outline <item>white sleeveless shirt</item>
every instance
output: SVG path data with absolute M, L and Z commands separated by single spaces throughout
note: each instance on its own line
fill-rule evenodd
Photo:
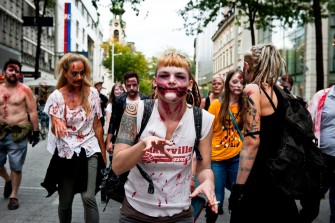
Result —
M 133 208 L 140 212 L 153 217 L 172 216 L 190 208 L 191 201 L 189 197 L 190 193 L 191 167 L 193 147 L 195 142 L 196 135 L 193 112 L 193 108 L 187 108 L 184 114 L 172 136 L 171 140 L 175 142 L 175 146 L 166 146 L 167 150 L 172 154 L 173 158 L 172 160 L 168 158 L 157 150 L 153 149 L 146 152 L 139 164 L 148 175 L 152 178 L 155 190 L 154 194 L 148 194 L 148 182 L 142 176 L 136 167 L 132 168 L 128 176 L 128 180 L 125 185 L 125 191 L 128 201 Z M 162 121 L 158 112 L 156 99 L 151 116 L 146 127 L 141 135 L 140 139 L 150 135 L 154 135 L 161 138 L 165 138 L 167 129 L 165 125 Z M 207 136 L 214 120 L 214 116 L 203 109 L 202 121 L 201 140 Z M 137 117 L 137 132 L 139 132 L 144 110 L 144 105 L 143 101 L 139 101 Z

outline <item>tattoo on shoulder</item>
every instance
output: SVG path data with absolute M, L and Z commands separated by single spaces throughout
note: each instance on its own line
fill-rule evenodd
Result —
M 133 145 L 136 137 L 137 131 L 137 104 L 128 104 L 121 120 L 119 130 L 115 144 L 116 143 L 122 143 L 130 145 Z

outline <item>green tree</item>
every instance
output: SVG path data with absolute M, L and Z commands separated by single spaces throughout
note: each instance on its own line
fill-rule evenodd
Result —
M 277 3 L 281 0 L 270 1 L 250 0 L 243 0 L 239 1 L 233 0 L 189 0 L 189 1 L 184 9 L 179 10 L 179 13 L 184 20 L 184 27 L 186 30 L 186 34 L 191 35 L 202 32 L 202 29 L 208 25 L 211 22 L 216 20 L 220 12 L 225 19 L 235 15 L 237 21 L 237 25 L 241 25 L 246 29 L 250 30 L 251 34 L 252 45 L 255 45 L 255 29 L 273 29 L 272 21 L 277 20 L 283 20 L 287 25 L 292 26 L 293 23 L 287 18 L 291 16 L 290 11 L 283 10 L 282 5 Z
M 145 57 L 141 52 L 136 52 L 133 46 L 129 44 L 123 45 L 119 43 L 115 42 L 114 45 L 115 56 L 114 57 L 114 73 L 115 79 L 114 77 L 115 82 L 123 82 L 123 74 L 128 71 L 135 71 L 139 75 L 140 81 L 140 91 L 147 94 L 151 91 L 151 79 L 149 73 L 149 63 Z M 112 59 L 111 50 L 109 50 L 109 56 L 103 60 L 103 65 L 111 71 Z M 111 45 L 109 45 L 108 49 L 111 49 Z M 108 77 L 111 79 L 111 75 Z
M 220 12 L 222 13 L 224 18 L 227 18 L 234 13 L 236 17 L 238 25 L 242 25 L 251 32 L 252 45 L 255 45 L 255 29 L 267 29 L 271 31 L 273 27 L 273 21 L 276 20 L 282 21 L 283 26 L 291 27 L 296 22 L 303 26 L 309 23 L 313 22 L 315 26 L 316 46 L 316 62 L 317 84 L 316 91 L 324 88 L 323 50 L 322 37 L 322 18 L 329 16 L 329 11 L 334 11 L 334 0 L 276 0 L 272 1 L 250 0 L 242 0 L 238 1 L 234 0 L 189 0 L 185 8 L 179 11 L 179 14 L 184 18 L 184 27 L 188 35 L 189 34 L 200 33 L 204 27 L 206 27 L 208 23 L 215 20 Z M 221 11 L 224 7 L 231 10 Z M 248 18 L 244 22 L 242 18 Z

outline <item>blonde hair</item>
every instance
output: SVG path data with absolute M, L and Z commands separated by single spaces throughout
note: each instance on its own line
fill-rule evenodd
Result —
M 59 89 L 67 85 L 67 80 L 65 76 L 65 75 L 69 70 L 71 64 L 75 62 L 80 61 L 83 63 L 84 67 L 83 86 L 91 87 L 90 81 L 91 71 L 90 65 L 88 59 L 82 55 L 73 53 L 66 53 L 59 61 L 56 68 L 56 72 L 59 77 L 56 87 L 56 89 Z M 81 104 L 87 115 L 87 117 L 90 113 L 91 109 L 91 107 L 88 101 L 88 97 L 87 93 L 88 93 L 85 89 L 85 87 L 81 87 Z
M 251 48 L 251 55 L 246 55 L 251 62 L 253 76 L 251 82 L 258 84 L 260 86 L 260 82 L 264 82 L 268 84 L 273 88 L 284 69 L 286 74 L 286 66 L 285 62 L 281 56 L 280 53 L 274 45 L 270 44 L 266 44 L 262 45 L 256 45 Z
M 192 104 L 195 106 L 200 106 L 201 100 L 199 89 L 197 84 L 192 74 L 191 69 L 191 64 L 190 62 L 185 55 L 174 50 L 169 50 L 171 51 L 166 51 L 157 61 L 157 65 L 155 73 L 155 75 L 157 75 L 157 71 L 159 67 L 177 67 L 186 69 L 187 72 L 189 76 L 189 80 L 193 80 L 193 86 L 191 92 L 187 94 L 187 95 L 186 99 L 187 103 Z M 153 97 L 155 97 L 154 94 Z

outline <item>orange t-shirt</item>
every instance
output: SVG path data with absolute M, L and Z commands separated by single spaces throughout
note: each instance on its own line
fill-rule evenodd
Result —
M 238 132 L 235 128 L 232 120 L 231 119 L 230 115 L 228 115 L 230 120 L 229 124 L 229 128 L 223 128 L 220 118 L 219 120 L 219 115 L 221 104 L 220 100 L 214 100 L 207 111 L 216 116 L 215 117 L 213 124 L 212 150 L 212 161 L 220 161 L 229 159 L 237 155 L 240 151 L 242 147 L 242 140 L 241 140 Z M 240 116 L 236 117 L 238 110 L 238 105 L 230 105 L 230 109 L 234 116 L 237 123 L 239 122 Z

